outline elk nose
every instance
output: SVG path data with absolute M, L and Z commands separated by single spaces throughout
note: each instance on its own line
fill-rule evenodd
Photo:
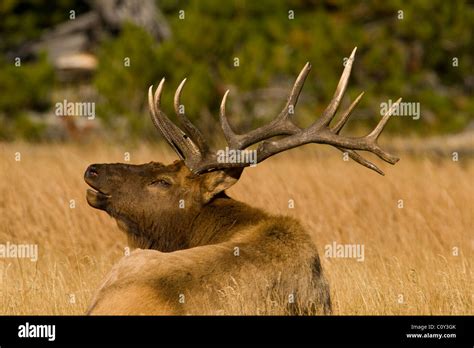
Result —
M 98 171 L 98 169 L 96 165 L 90 165 L 87 169 L 85 173 L 85 177 L 91 179 L 97 178 L 99 174 Z

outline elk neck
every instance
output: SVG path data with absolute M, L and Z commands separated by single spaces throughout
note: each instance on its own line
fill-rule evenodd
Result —
M 125 225 L 119 223 L 119 227 L 127 234 L 129 245 L 134 248 L 152 249 L 164 252 L 170 252 L 199 246 L 219 243 L 230 239 L 248 226 L 253 226 L 268 218 L 267 214 L 261 210 L 235 200 L 223 194 L 217 197 L 207 204 L 199 209 L 182 211 L 153 222 L 149 224 L 143 223 L 135 224 L 132 231 L 129 224 Z

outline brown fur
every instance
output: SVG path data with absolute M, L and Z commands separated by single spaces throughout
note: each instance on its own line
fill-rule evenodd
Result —
M 329 313 L 331 307 L 328 286 L 323 275 L 317 251 L 309 236 L 296 219 L 271 215 L 230 198 L 223 192 L 239 179 L 222 171 L 195 176 L 180 161 L 168 166 L 152 163 L 136 166 L 120 164 L 93 165 L 96 176 L 88 169 L 85 176 L 88 183 L 100 193 L 88 193 L 88 201 L 92 206 L 106 211 L 117 220 L 119 227 L 127 233 L 130 245 L 139 249 L 124 257 L 115 265 L 100 287 L 88 312 L 94 314 L 304 314 Z M 155 184 L 163 178 L 171 185 Z

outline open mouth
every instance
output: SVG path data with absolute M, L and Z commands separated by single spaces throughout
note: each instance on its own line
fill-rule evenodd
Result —
M 108 200 L 111 196 L 101 191 L 90 183 L 86 181 L 88 185 L 92 187 L 92 189 L 87 189 L 86 198 L 89 205 L 97 209 L 105 210 L 107 205 Z

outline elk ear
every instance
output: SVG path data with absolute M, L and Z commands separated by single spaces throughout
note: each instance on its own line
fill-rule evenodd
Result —
M 204 203 L 208 203 L 212 198 L 218 194 L 234 185 L 238 181 L 243 170 L 242 168 L 234 168 L 236 169 L 221 170 L 204 174 L 203 175 L 204 177 L 201 183 L 201 187 L 202 197 Z

